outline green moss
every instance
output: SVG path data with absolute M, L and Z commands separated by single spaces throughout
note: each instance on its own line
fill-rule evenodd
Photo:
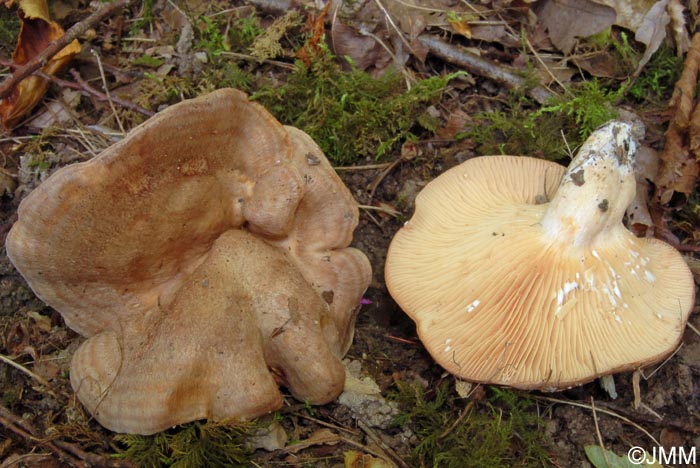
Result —
M 434 77 L 418 81 L 407 91 L 403 76 L 397 72 L 389 72 L 378 78 L 374 78 L 365 72 L 353 67 L 348 71 L 343 71 L 333 56 L 326 50 L 313 59 L 309 67 L 298 61 L 295 69 L 281 85 L 267 84 L 252 96 L 268 108 L 281 122 L 301 128 L 312 136 L 333 163 L 338 164 L 349 164 L 368 156 L 378 158 L 397 146 L 401 142 L 415 137 L 416 132 L 425 131 L 420 124 L 418 118 L 428 106 L 438 101 L 449 80 L 456 76 Z
M 153 8 L 154 0 L 144 0 L 141 4 L 141 15 L 136 20 L 133 24 L 131 28 L 132 33 L 139 30 L 151 25 L 154 19 Z
M 465 405 L 466 400 L 451 396 L 454 391 L 445 381 L 436 387 L 433 395 L 429 395 L 419 386 L 398 382 L 396 392 L 392 394 L 393 399 L 398 402 L 402 412 L 395 422 L 398 427 L 411 429 L 419 442 L 412 450 L 408 461 L 412 466 L 449 468 L 528 467 L 547 467 L 553 465 L 544 447 L 546 442 L 543 432 L 543 421 L 533 412 L 531 401 L 520 397 L 511 391 L 492 388 L 488 401 Z
M 230 50 L 230 43 L 227 36 L 221 32 L 220 27 L 216 21 L 207 16 L 200 16 L 195 29 L 196 43 L 196 48 L 200 50 L 206 51 L 209 59 L 211 60 L 221 55 L 222 52 Z
M 261 26 L 258 18 L 253 14 L 248 16 L 237 18 L 233 23 L 228 33 L 228 39 L 231 45 L 232 49 L 243 50 L 251 46 L 258 37 L 265 33 L 265 29 Z
M 629 88 L 628 93 L 637 103 L 647 103 L 654 106 L 659 106 L 666 103 L 671 94 L 673 88 L 675 84 L 680 77 L 682 71 L 683 63 L 682 59 L 675 55 L 674 51 L 668 46 L 662 46 L 653 56 L 640 75 Z
M 0 8 L 0 51 L 3 51 L 3 55 L 8 56 L 11 54 L 15 47 L 19 33 L 20 26 L 20 22 L 14 9 L 4 8 Z
M 116 435 L 115 440 L 120 447 L 116 457 L 132 461 L 138 468 L 156 468 L 165 467 L 183 468 L 245 467 L 249 466 L 250 454 L 245 445 L 245 440 L 254 428 L 252 424 L 240 425 L 227 425 L 208 422 L 195 422 L 149 436 L 126 434 Z
M 572 151 L 579 145 L 600 125 L 619 116 L 614 105 L 621 97 L 622 90 L 609 90 L 604 88 L 596 81 L 587 81 L 572 87 L 570 95 L 554 99 L 547 105 L 537 108 L 533 102 L 522 97 L 513 99 L 506 110 L 477 114 L 474 118 L 475 124 L 457 137 L 470 138 L 477 142 L 479 154 L 504 154 L 525 155 L 555 160 L 567 157 L 569 147 Z

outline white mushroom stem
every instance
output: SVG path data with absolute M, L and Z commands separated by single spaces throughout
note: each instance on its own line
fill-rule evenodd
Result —
M 608 233 L 612 232 L 612 228 L 621 224 L 625 211 L 635 196 L 635 182 L 633 165 L 636 146 L 629 124 L 613 121 L 597 129 L 582 146 L 566 172 L 542 219 L 542 225 L 545 231 L 551 238 L 577 248 L 589 247 L 604 239 Z

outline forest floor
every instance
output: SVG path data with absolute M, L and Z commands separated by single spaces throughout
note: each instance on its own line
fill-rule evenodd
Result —
M 361 1 L 340 7 L 290 1 L 218 2 L 153 0 L 133 3 L 92 25 L 78 38 L 83 49 L 58 76 L 32 112 L 17 120 L 0 140 L 0 241 L 16 221 L 19 202 L 57 168 L 92 157 L 153 113 L 179 101 L 225 87 L 240 88 L 269 109 L 282 122 L 306 130 L 319 144 L 362 209 L 352 245 L 366 253 L 374 270 L 345 363 L 358 378 L 376 383 L 380 393 L 311 408 L 287 395 L 284 407 L 271 417 L 234 431 L 196 422 L 154 437 L 122 437 L 100 427 L 77 401 L 68 379 L 71 355 L 84 339 L 64 325 L 61 315 L 37 298 L 0 248 L 0 466 L 214 466 L 227 457 L 242 466 L 357 467 L 527 466 L 580 467 L 605 466 L 606 460 L 586 452 L 603 445 L 610 467 L 631 466 L 615 459 L 637 446 L 651 453 L 659 447 L 691 455 L 700 449 L 700 315 L 692 313 L 679 349 L 663 362 L 642 370 L 614 375 L 616 397 L 596 381 L 553 394 L 463 383 L 439 367 L 421 344 L 412 321 L 393 301 L 384 283 L 384 267 L 389 241 L 413 212 L 415 196 L 427 183 L 446 170 L 479 154 L 525 154 L 568 163 L 567 145 L 574 149 L 592 129 L 624 109 L 646 124 L 645 145 L 663 155 L 666 130 L 672 118 L 671 93 L 683 69 L 684 48 L 679 55 L 671 33 L 646 64 L 643 47 L 628 28 L 610 24 L 587 39 L 553 36 L 554 23 L 570 21 L 564 12 L 551 12 L 551 2 L 485 1 L 473 3 L 441 0 L 427 2 Z M 694 174 L 686 185 L 648 177 L 651 218 L 634 226 L 635 233 L 658 236 L 679 246 L 698 282 L 700 199 Z M 95 6 L 76 0 L 52 2 L 51 17 L 65 28 L 84 20 Z M 16 44 L 19 24 L 14 8 L 0 14 L 0 57 L 9 57 Z M 693 30 L 698 23 L 697 2 L 686 2 L 685 25 L 674 16 L 669 29 Z M 592 9 L 579 22 L 604 23 L 607 12 Z M 460 55 L 468 52 L 484 61 L 463 72 Z M 673 191 L 673 199 L 654 206 L 655 188 Z M 425 37 L 459 48 L 442 54 Z M 266 426 L 279 436 L 261 442 Z M 686 143 L 677 158 L 693 158 Z M 118 101 L 107 102 L 102 81 Z M 268 448 L 246 449 L 246 439 Z M 688 466 L 678 456 L 664 464 Z M 5 78 L 11 74 L 9 59 L 3 61 Z M 497 79 L 504 70 L 512 79 Z

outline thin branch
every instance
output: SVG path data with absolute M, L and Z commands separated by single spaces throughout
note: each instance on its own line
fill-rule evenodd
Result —
M 606 449 L 603 441 L 598 422 L 597 417 L 595 406 L 595 402 L 593 396 L 591 396 L 591 403 L 592 415 L 595 427 L 597 437 L 605 462 L 608 467 L 611 466 L 608 458 Z
M 39 75 L 48 79 L 62 86 L 85 91 L 100 101 L 104 102 L 108 102 L 111 97 L 111 100 L 121 106 L 138 112 L 149 117 L 154 115 L 155 113 L 133 103 L 114 96 L 109 97 L 104 93 L 94 88 L 87 83 L 76 70 L 71 69 L 71 73 L 78 84 L 45 75 L 39 71 Z
M 361 418 L 357 419 L 357 424 L 375 445 L 383 451 L 383 456 L 381 458 L 392 462 L 401 468 L 408 468 L 408 466 L 394 450 L 390 447 L 373 431 L 368 423 Z
M 56 458 L 62 462 L 67 462 L 72 466 L 90 466 L 110 468 L 133 468 L 133 464 L 129 461 L 112 459 L 108 456 L 86 452 L 75 444 L 56 439 L 57 440 L 48 440 L 33 426 L 27 421 L 14 414 L 4 406 L 0 405 L 0 424 L 12 432 L 26 440 L 29 444 L 42 446 L 51 451 Z
M 0 361 L 1 361 L 23 372 L 41 384 L 49 388 L 51 387 L 50 383 L 42 377 L 23 366 L 17 363 L 8 357 L 4 356 L 5 355 L 0 354 Z
M 596 411 L 616 418 L 634 427 L 647 436 L 657 446 L 661 445 L 659 441 L 647 430 L 632 420 L 611 410 L 598 408 Z M 543 396 L 532 395 L 531 398 L 537 401 L 544 401 L 563 404 L 588 409 L 592 409 L 591 405 L 589 405 L 575 401 Z
M 94 88 L 81 77 L 75 70 L 70 70 L 77 82 L 77 83 L 61 79 L 51 75 L 46 74 L 40 71 L 35 72 L 36 75 L 44 79 L 61 87 L 73 89 L 86 92 L 101 102 L 108 102 L 108 96 L 104 93 Z M 138 112 L 149 117 L 153 116 L 155 113 L 138 105 L 115 96 L 111 96 L 112 101 L 118 104 L 122 107 Z M 12 67 L 17 66 L 0 59 L 0 65 Z
M 115 0 L 114 2 L 105 4 L 85 19 L 77 23 L 56 40 L 51 42 L 43 51 L 14 72 L 0 84 L 0 99 L 6 97 L 19 82 L 39 69 L 47 64 L 53 56 L 54 56 L 75 39 L 86 32 L 90 28 L 115 12 L 116 10 L 129 4 L 132 0 Z
M 469 72 L 489 79 L 505 86 L 511 89 L 519 88 L 525 86 L 525 79 L 494 63 L 469 53 L 462 51 L 457 47 L 446 43 L 433 35 L 419 35 L 418 40 L 429 49 L 431 53 L 449 62 L 464 68 Z M 531 97 L 541 104 L 545 103 L 555 96 L 552 92 L 541 86 L 536 86 L 526 92 Z
M 95 49 L 91 49 L 90 51 L 92 55 L 96 58 L 105 94 L 110 107 L 121 132 L 125 135 L 126 131 L 117 113 L 111 96 L 102 64 L 102 62 L 99 55 Z

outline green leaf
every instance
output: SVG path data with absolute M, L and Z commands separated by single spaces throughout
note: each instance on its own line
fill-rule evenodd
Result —
M 656 463 L 652 464 L 641 462 L 643 463 L 634 463 L 628 458 L 627 454 L 620 456 L 609 450 L 604 450 L 600 445 L 589 445 L 584 447 L 588 460 L 597 468 L 636 468 L 640 467 L 663 468 L 662 464 Z M 651 455 L 645 452 L 647 461 L 653 459 Z
M 157 68 L 164 63 L 164 59 L 157 58 L 147 55 L 143 55 L 132 62 L 133 65 L 144 66 L 150 68 Z

